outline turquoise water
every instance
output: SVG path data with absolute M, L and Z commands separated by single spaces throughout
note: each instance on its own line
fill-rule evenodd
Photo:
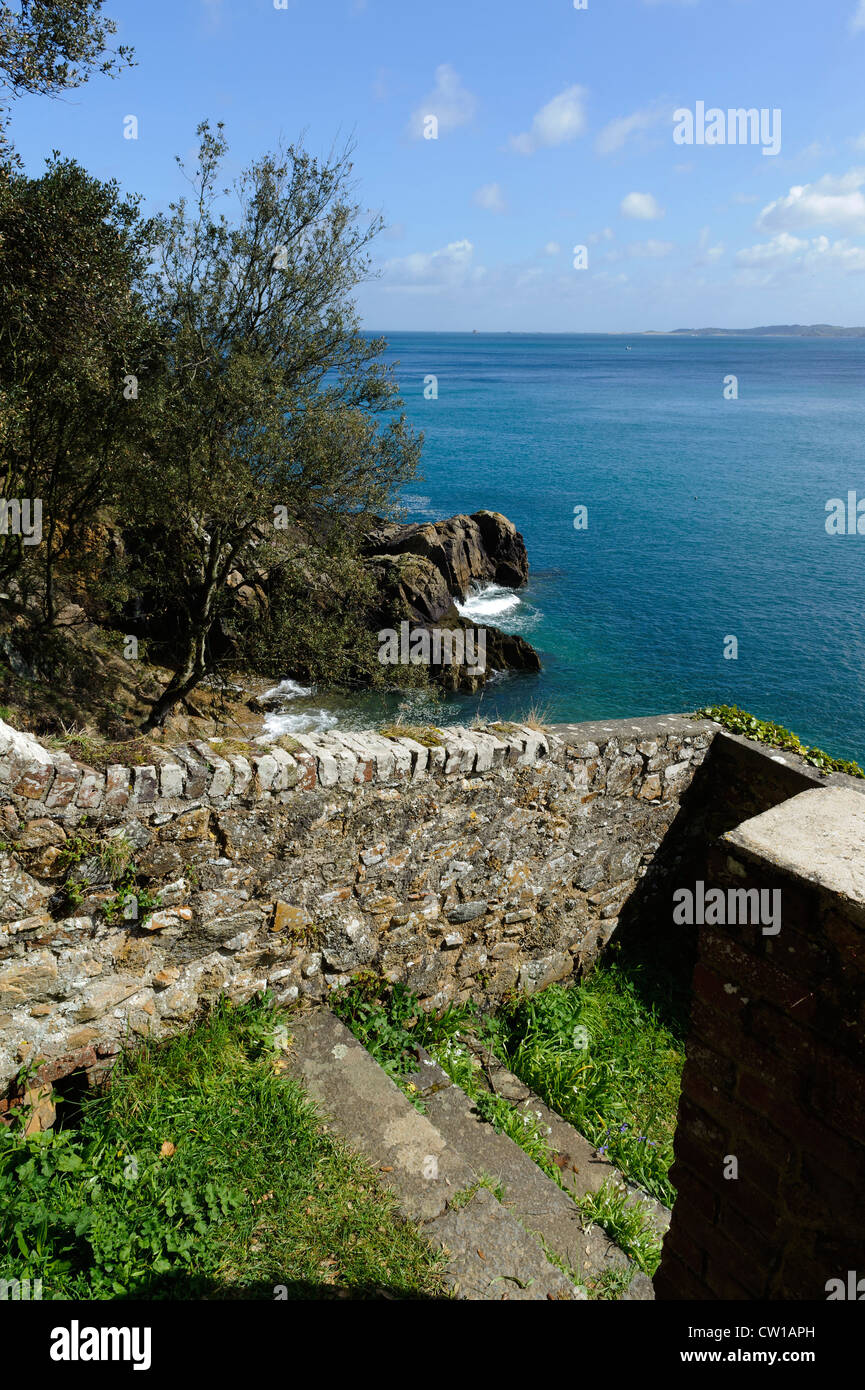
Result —
M 531 569 L 529 587 L 515 596 L 495 590 L 470 600 L 466 611 L 524 635 L 542 654 L 541 674 L 497 679 L 482 696 L 483 715 L 511 717 L 536 704 L 550 720 L 576 720 L 692 709 L 704 703 L 733 703 L 782 723 L 831 752 L 865 762 L 865 535 L 830 537 L 825 530 L 827 500 L 855 490 L 865 498 L 865 340 L 828 340 L 392 333 L 387 336 L 409 420 L 424 432 L 423 479 L 406 490 L 405 504 L 411 520 L 434 519 L 487 507 L 507 514 L 525 537 Z M 443 718 L 461 719 L 477 708 L 477 699 L 456 698 Z M 573 525 L 575 504 L 588 507 L 588 529 L 579 532 Z M 739 399 L 724 400 L 724 379 L 737 375 Z M 424 399 L 424 377 L 438 378 L 438 399 Z M 738 659 L 724 659 L 726 637 L 738 638 Z

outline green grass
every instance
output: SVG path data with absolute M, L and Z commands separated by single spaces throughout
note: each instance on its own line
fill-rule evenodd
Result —
M 627 1204 L 628 1193 L 623 1184 L 609 1177 L 598 1192 L 586 1194 L 578 1203 L 584 1218 L 588 1224 L 596 1223 L 613 1236 L 619 1246 L 634 1259 L 644 1273 L 653 1274 L 660 1263 L 661 1243 L 659 1236 L 647 1221 L 644 1213 L 636 1203 Z
M 360 977 L 332 998 L 330 1005 L 421 1112 L 425 1106 L 406 1078 L 419 1069 L 415 1047 L 421 1044 L 469 1098 L 482 1118 L 521 1147 L 547 1175 L 570 1193 L 554 1160 L 545 1125 L 529 1110 L 518 1107 L 485 1087 L 479 1063 L 465 1044 L 465 1033 L 475 1033 L 555 1110 L 588 1137 L 604 1145 L 608 1157 L 645 1189 L 672 1200 L 673 1192 L 665 1173 L 670 1164 L 682 1059 L 672 1044 L 672 1037 L 637 998 L 622 972 L 610 969 L 577 990 L 554 986 L 540 994 L 516 998 L 494 1018 L 480 1014 L 471 1004 L 449 1006 L 440 1016 L 424 1012 L 418 999 L 401 984 L 391 986 L 371 975 Z M 660 1259 L 660 1242 L 638 1205 L 627 1206 L 612 1189 L 576 1201 L 587 1224 L 597 1222 L 646 1274 L 654 1274 Z M 594 1067 L 574 1045 L 574 1027 L 590 1019 L 594 1040 L 605 1034 L 607 1058 L 598 1060 L 592 1085 L 586 1071 Z M 658 1108 L 659 1095 L 664 1094 L 663 1114 L 651 1117 L 648 1144 L 619 1126 L 625 1096 L 632 1118 Z M 574 1089 L 582 1080 L 592 1105 L 606 1109 L 592 1114 L 579 1107 Z M 669 1140 L 659 1158 L 657 1132 Z M 634 1066 L 625 1060 L 628 1049 L 635 1053 Z
M 776 723 L 763 720 L 734 706 L 719 705 L 706 707 L 697 711 L 693 717 L 711 718 L 730 731 L 767 745 L 795 752 L 805 761 L 827 774 L 834 771 L 861 778 L 865 776 L 865 772 L 857 762 L 836 758 L 818 748 L 804 745 L 796 734 Z
M 662 1022 L 654 1006 L 645 1002 L 633 977 L 614 961 L 596 969 L 588 979 L 576 986 L 554 985 L 541 992 L 508 1000 L 496 1018 L 499 1054 L 507 1066 L 590 1141 L 632 1181 L 669 1206 L 676 1195 L 668 1178 L 684 1058 L 679 1035 Z
M 148 1045 L 121 1059 L 107 1093 L 86 1098 L 74 1123 L 25 1139 L 22 1124 L 0 1128 L 0 1243 L 4 1279 L 42 1278 L 45 1299 L 273 1298 L 279 1286 L 291 1297 L 445 1297 L 440 1259 L 415 1229 L 399 1220 L 394 1203 L 365 1162 L 324 1131 L 300 1086 L 277 1067 L 287 1022 L 262 999 L 236 1010 L 223 1002 L 194 1032 L 162 1045 Z

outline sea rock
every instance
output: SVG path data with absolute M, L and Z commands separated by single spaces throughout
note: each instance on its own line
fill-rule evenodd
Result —
M 505 516 L 491 511 L 480 511 L 471 515 L 459 515 L 437 523 L 415 524 L 384 523 L 368 534 L 365 543 L 366 553 L 370 555 L 413 553 L 430 561 L 444 578 L 448 593 L 464 601 L 473 582 L 492 582 L 515 588 L 522 587 L 528 579 L 528 561 L 523 537 Z

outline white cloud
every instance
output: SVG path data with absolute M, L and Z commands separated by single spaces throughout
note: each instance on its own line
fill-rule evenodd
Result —
M 606 125 L 599 134 L 595 143 L 596 151 L 603 155 L 614 153 L 623 147 L 632 136 L 643 132 L 670 119 L 671 111 L 666 107 L 655 104 L 637 111 L 628 116 L 615 119 Z
M 660 207 L 652 193 L 630 192 L 622 201 L 620 205 L 620 211 L 624 217 L 640 220 L 656 220 L 664 216 L 664 210 Z
M 511 137 L 509 146 L 517 152 L 528 155 L 543 147 L 554 147 L 573 140 L 584 132 L 586 125 L 584 106 L 585 89 L 575 84 L 561 92 L 543 107 L 533 118 L 531 130 Z
M 641 242 L 632 242 L 627 247 L 627 251 L 630 257 L 651 258 L 658 258 L 668 256 L 675 248 L 675 243 L 652 239 Z
M 432 114 L 437 118 L 439 135 L 445 133 L 469 122 L 474 115 L 477 103 L 475 95 L 462 86 L 459 76 L 450 64 L 442 64 L 435 69 L 435 86 L 413 112 L 409 124 L 410 134 L 415 138 L 423 138 L 425 119 Z
M 855 169 L 842 176 L 827 175 L 812 184 L 792 186 L 787 195 L 767 205 L 760 214 L 757 223 L 759 229 L 769 231 L 796 230 L 820 225 L 835 226 L 853 232 L 865 231 L 865 194 L 861 191 L 865 178 L 865 169 Z
M 753 265 L 783 262 L 806 248 L 809 244 L 807 239 L 797 238 L 783 231 L 769 241 L 745 248 L 736 253 L 735 259 L 738 264 Z
M 742 192 L 737 192 L 732 196 L 731 203 L 738 205 L 745 205 L 753 203 L 759 200 L 759 195 L 755 194 L 750 194 Z
M 603 253 L 603 259 L 609 263 L 619 262 L 626 258 L 633 259 L 658 259 L 668 256 L 676 249 L 675 243 L 652 239 L 644 241 L 631 242 L 618 249 L 610 250 Z
M 858 0 L 857 8 L 850 20 L 850 27 L 853 32 L 858 32 L 865 29 L 865 0 Z
M 554 256 L 559 254 L 561 250 L 560 244 L 554 241 L 549 241 L 543 248 L 545 255 Z
M 855 149 L 862 151 L 865 150 L 865 132 L 856 137 L 852 138 L 851 142 Z
M 495 213 L 503 213 L 506 209 L 507 204 L 500 183 L 490 183 L 482 186 L 476 190 L 473 200 L 480 207 Z
M 855 245 L 844 239 L 831 242 L 828 237 L 798 238 L 786 232 L 780 232 L 769 241 L 740 250 L 736 255 L 736 263 L 742 266 L 767 270 L 784 269 L 803 269 L 811 271 L 824 267 L 835 267 L 845 271 L 865 271 L 865 247 Z
M 721 258 L 725 250 L 723 243 L 719 243 L 710 246 L 711 236 L 710 228 L 706 226 L 701 229 L 698 242 L 698 253 L 693 265 L 698 266 L 704 266 L 713 263 Z
M 482 277 L 485 273 L 484 269 L 473 264 L 474 246 L 469 240 L 463 239 L 431 252 L 416 252 L 404 257 L 391 259 L 385 262 L 383 268 L 383 279 L 387 284 L 406 288 L 427 289 L 444 286 L 457 286 Z

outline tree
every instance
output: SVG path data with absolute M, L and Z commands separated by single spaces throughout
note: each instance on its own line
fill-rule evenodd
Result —
M 124 476 L 132 460 L 137 404 L 124 384 L 145 355 L 147 324 L 143 299 L 136 286 L 148 270 L 153 225 L 141 219 L 137 199 L 122 196 L 116 182 L 101 182 L 55 152 L 44 175 L 34 180 L 13 172 L 0 187 L 0 498 L 39 499 L 43 515 L 41 544 L 27 548 L 20 535 L 5 536 L 0 544 L 0 585 L 6 589 L 12 581 L 22 603 L 38 602 L 43 621 L 50 625 L 55 617 L 55 580 L 58 563 L 81 569 L 87 559 L 87 536 L 101 510 L 124 492 Z
M 113 76 L 123 68 L 132 65 L 133 49 L 123 44 L 115 50 L 108 48 L 108 40 L 116 31 L 116 23 L 101 16 L 104 0 L 19 0 L 16 4 L 0 3 L 0 83 L 7 94 L 6 101 L 26 93 L 50 95 L 81 86 L 96 72 Z M 0 157 L 8 157 L 11 150 L 6 133 L 9 112 L 0 107 Z
M 254 162 L 233 185 L 232 219 L 216 205 L 232 193 L 216 187 L 227 148 L 222 128 L 198 127 L 200 143 L 192 209 L 181 199 L 160 223 L 160 251 L 148 306 L 161 343 L 159 364 L 145 384 L 147 486 L 132 504 L 148 534 L 162 537 L 149 559 L 150 579 L 171 586 L 177 631 L 175 671 L 147 720 L 147 728 L 160 724 L 175 703 L 191 692 L 214 663 L 210 637 L 230 598 L 232 581 L 250 564 L 296 566 L 296 573 L 327 574 L 329 555 L 341 565 L 357 550 L 371 514 L 389 511 L 393 488 L 416 472 L 420 442 L 406 426 L 392 373 L 378 361 L 385 343 L 362 337 L 350 293 L 369 270 L 368 246 L 382 225 L 377 217 L 365 225 L 352 199 L 350 149 L 319 160 L 300 146 L 285 147 Z M 287 548 L 281 520 L 303 543 Z M 302 624 L 304 611 L 293 611 L 285 620 Z M 333 599 L 351 605 L 351 591 Z

